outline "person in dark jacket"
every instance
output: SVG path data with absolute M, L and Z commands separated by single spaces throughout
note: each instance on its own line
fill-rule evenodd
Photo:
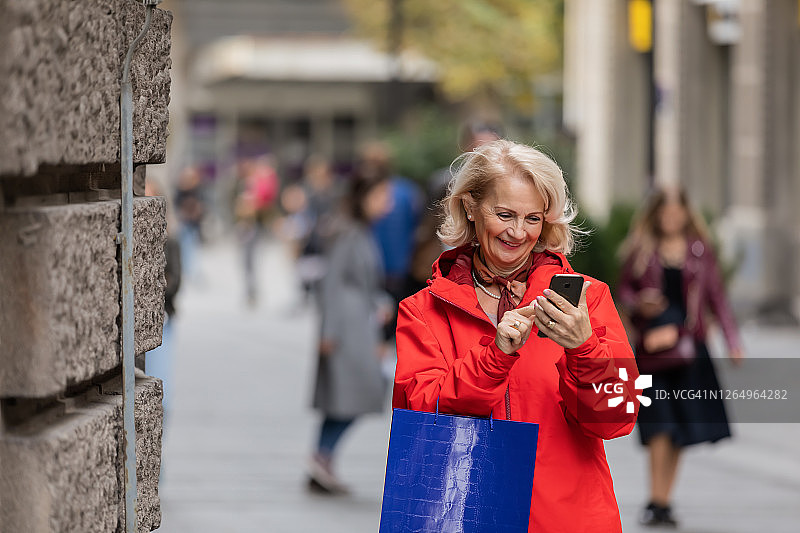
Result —
M 642 372 L 646 371 L 646 353 L 665 353 L 679 342 L 682 334 L 694 340 L 694 358 L 674 366 L 653 371 L 653 391 L 663 390 L 673 392 L 673 398 L 656 400 L 650 407 L 641 410 L 638 421 L 641 442 L 648 447 L 650 458 L 650 500 L 640 519 L 644 525 L 677 525 L 669 504 L 683 447 L 704 442 L 715 442 L 731 435 L 722 398 L 683 400 L 674 397 L 675 390 L 719 390 L 719 385 L 706 345 L 708 311 L 717 316 L 729 348 L 729 355 L 734 362 L 741 360 L 743 352 L 735 321 L 726 297 L 721 275 L 703 219 L 690 207 L 686 192 L 678 187 L 660 187 L 650 195 L 632 226 L 630 234 L 622 249 L 624 261 L 618 288 L 618 299 L 630 321 L 632 339 Z

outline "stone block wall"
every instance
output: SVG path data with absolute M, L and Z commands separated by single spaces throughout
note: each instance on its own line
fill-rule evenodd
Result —
M 139 32 L 144 20 L 144 6 L 135 0 L 0 0 L 0 95 L 0 174 L 33 175 L 42 163 L 53 164 L 113 163 L 119 161 L 119 101 L 122 66 L 129 44 Z M 167 131 L 169 88 L 170 13 L 157 9 L 150 30 L 138 47 L 131 66 L 131 79 L 134 90 L 134 159 L 142 163 L 164 162 Z
M 121 382 L 112 380 L 94 386 L 83 394 L 62 401 L 7 429 L 0 441 L 0 464 L 4 470 L 0 480 L 0 518 L 3 531 L 37 532 L 50 531 L 83 533 L 124 532 L 124 491 Z M 160 467 L 161 427 L 163 412 L 161 405 L 162 386 L 159 380 L 141 375 L 136 379 L 135 412 L 136 427 L 138 511 L 139 531 L 151 531 L 160 525 L 160 508 L 157 488 Z
M 0 339 L 5 340 L 0 356 L 0 397 L 42 397 L 57 394 L 69 386 L 75 385 L 107 372 L 121 364 L 118 343 L 120 333 L 117 324 L 121 294 L 116 236 L 119 231 L 120 204 L 117 200 L 39 207 L 10 207 L 0 214 L 0 234 L 10 237 L 0 241 L 0 292 L 3 296 L 3 312 L 0 318 Z M 137 354 L 149 351 L 160 344 L 163 312 L 164 256 L 165 227 L 161 224 L 151 224 L 166 218 L 164 198 L 135 198 L 134 205 L 135 346 Z
M 49 532 L 116 532 L 125 530 L 121 377 L 121 255 L 116 240 L 120 227 L 119 95 L 124 55 L 144 22 L 145 8 L 136 0 L 0 0 L 0 196 L 0 531 Z M 146 164 L 164 162 L 166 146 L 171 13 L 156 9 L 150 29 L 134 54 L 131 72 L 134 94 L 134 132 L 135 194 L 143 194 Z M 134 287 L 135 351 L 139 355 L 160 345 L 164 315 L 166 208 L 164 198 L 134 198 Z M 138 371 L 135 404 L 139 532 L 152 531 L 160 526 L 158 487 L 161 448 L 162 384 Z

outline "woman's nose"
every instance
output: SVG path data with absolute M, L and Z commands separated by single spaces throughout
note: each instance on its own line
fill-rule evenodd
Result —
M 523 222 L 519 220 L 515 220 L 511 222 L 508 228 L 508 233 L 513 237 L 518 239 L 524 237 L 524 231 L 522 226 Z

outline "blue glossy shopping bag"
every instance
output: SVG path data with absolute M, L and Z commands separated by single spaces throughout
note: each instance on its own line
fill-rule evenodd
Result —
M 527 533 L 531 507 L 531 498 L 538 433 L 538 424 L 393 409 L 380 527 L 380 533 L 430 532 L 487 533 Z

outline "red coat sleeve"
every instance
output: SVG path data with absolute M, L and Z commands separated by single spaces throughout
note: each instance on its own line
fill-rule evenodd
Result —
M 593 287 L 598 286 L 594 291 L 596 296 L 588 298 L 589 313 L 594 334 L 582 345 L 573 349 L 567 349 L 557 365 L 560 376 L 559 388 L 564 402 L 564 414 L 568 421 L 579 426 L 585 435 L 609 439 L 629 434 L 634 427 L 639 407 L 636 397 L 636 381 L 639 376 L 634 357 L 607 285 L 594 280 Z
M 399 307 L 396 341 L 398 358 L 393 395 L 393 407 L 433 412 L 438 398 L 440 411 L 453 414 L 488 416 L 496 405 L 503 400 L 510 370 L 519 358 L 514 355 L 508 355 L 497 348 L 492 337 L 485 336 L 462 357 L 457 358 L 443 353 L 430 325 L 424 315 L 412 300 L 404 300 Z

